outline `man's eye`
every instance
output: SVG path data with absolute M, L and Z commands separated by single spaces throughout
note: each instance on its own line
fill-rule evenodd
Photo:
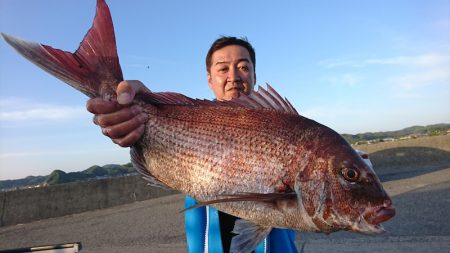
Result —
M 221 68 L 220 67 L 219 72 L 224 73 L 228 71 L 228 68 Z
M 240 66 L 239 69 L 243 71 L 248 72 L 249 70 L 248 66 Z

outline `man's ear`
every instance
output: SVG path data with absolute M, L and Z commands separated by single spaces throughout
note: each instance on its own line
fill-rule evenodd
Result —
M 207 79 L 209 88 L 212 89 L 213 83 L 212 85 L 212 80 L 211 75 L 208 71 L 207 75 Z

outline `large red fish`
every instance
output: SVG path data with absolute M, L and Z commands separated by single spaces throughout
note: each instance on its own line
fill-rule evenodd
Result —
M 210 204 L 220 210 L 241 218 L 235 225 L 235 232 L 240 235 L 234 237 L 231 246 L 233 252 L 250 252 L 275 227 L 328 233 L 339 230 L 349 230 L 365 233 L 379 233 L 383 231 L 381 223 L 393 217 L 395 213 L 390 200 L 375 173 L 339 134 L 325 126 L 299 115 L 289 102 L 269 86 L 267 90 L 261 88 L 248 96 L 241 94 L 240 98 L 227 102 L 196 100 L 177 93 L 164 92 L 160 93 L 145 92 L 137 96 L 134 103 L 141 105 L 149 116 L 144 136 L 131 149 L 132 162 L 137 170 L 156 185 L 169 187 L 194 197 L 203 204 Z M 117 53 L 113 26 L 109 10 L 104 0 L 98 0 L 96 15 L 92 26 L 74 54 L 43 45 L 28 42 L 3 34 L 4 39 L 22 55 L 43 69 L 92 98 L 101 96 L 106 99 L 115 99 L 116 86 L 123 79 Z

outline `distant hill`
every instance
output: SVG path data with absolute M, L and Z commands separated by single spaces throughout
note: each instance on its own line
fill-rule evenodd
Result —
M 30 186 L 39 185 L 44 183 L 47 176 L 29 176 L 27 177 L 22 179 L 12 180 L 6 180 L 0 181 L 0 190 L 9 189 L 13 189 L 17 187 L 23 187 Z
M 59 170 L 55 170 L 50 174 L 46 176 L 29 176 L 25 178 L 21 179 L 13 180 L 6 180 L 0 181 L 0 190 L 13 189 L 17 188 L 32 187 L 39 185 L 52 185 L 80 181 L 97 179 L 124 175 L 136 172 L 131 163 L 123 165 L 119 165 L 113 164 L 102 166 L 94 165 L 83 171 L 79 172 L 71 172 L 67 173 L 63 171 Z
M 102 166 L 94 165 L 83 171 L 79 172 L 73 172 L 67 173 L 60 170 L 53 171 L 50 175 L 44 176 L 29 176 L 23 179 L 11 180 L 6 180 L 0 181 L 0 190 L 11 189 L 26 187 L 31 187 L 39 185 L 51 185 L 72 182 L 118 176 L 124 175 L 136 172 L 130 163 L 123 165 L 114 165 L 114 164 Z M 389 138 L 397 139 L 408 136 L 438 135 L 445 134 L 450 130 L 450 124 L 434 124 L 436 125 L 420 126 L 412 126 L 398 131 L 378 132 L 374 132 L 362 133 L 354 135 L 346 134 L 341 134 L 349 143 L 354 144 L 358 142 L 365 142 L 375 140 L 381 140 Z
M 50 175 L 48 175 L 45 181 L 46 185 L 51 185 L 79 181 L 109 177 L 119 176 L 135 172 L 134 168 L 132 167 L 131 163 L 124 165 L 117 165 L 113 164 L 102 166 L 95 165 L 83 171 L 79 172 L 75 172 L 65 173 L 64 171 L 58 170 L 53 171 Z
M 450 131 L 450 124 L 433 124 L 435 125 L 421 126 L 414 126 L 395 131 L 379 132 L 372 132 L 362 133 L 354 135 L 348 134 L 341 134 L 350 144 L 354 144 L 358 142 L 362 142 L 374 140 L 381 140 L 391 138 L 398 139 L 403 137 L 412 136 L 421 136 L 425 135 L 429 136 L 446 134 L 449 129 Z

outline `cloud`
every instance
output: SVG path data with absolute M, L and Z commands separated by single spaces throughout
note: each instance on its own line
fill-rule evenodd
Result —
M 348 58 L 336 59 L 330 59 L 319 62 L 321 65 L 328 68 L 347 67 L 368 67 L 359 71 L 364 71 L 364 80 L 373 80 L 380 84 L 387 84 L 391 90 L 393 96 L 399 98 L 421 98 L 424 94 L 423 87 L 437 87 L 442 92 L 449 92 L 450 78 L 450 53 L 428 53 L 409 56 L 398 56 L 382 58 L 352 59 Z M 361 76 L 347 74 L 337 75 L 334 77 L 328 77 L 324 80 L 336 84 L 345 84 L 348 86 L 353 86 L 357 84 L 362 80 Z M 369 66 L 378 66 L 378 68 L 373 67 L 369 69 Z
M 371 122 L 376 121 L 373 117 L 371 108 L 364 105 L 358 104 L 352 105 L 347 103 L 345 104 L 340 104 L 333 103 L 325 105 L 320 105 L 308 108 L 301 111 L 302 116 L 312 119 L 331 128 L 339 133 L 357 133 L 376 129 Z
M 69 106 L 54 104 L 37 103 L 23 98 L 0 98 L 0 122 L 16 122 L 39 121 L 50 121 L 67 120 L 78 119 L 86 116 L 86 109 L 81 106 Z
M 54 150 L 36 151 L 16 152 L 0 153 L 0 158 L 4 159 L 8 158 L 33 157 L 52 156 L 71 155 L 78 155 L 91 154 L 109 152 L 117 152 L 119 148 L 106 148 L 102 149 L 98 149 L 92 150 L 93 149 L 73 150 Z
M 319 65 L 328 68 L 332 68 L 336 67 L 347 66 L 360 67 L 361 65 L 357 60 L 348 58 L 338 58 L 334 59 L 326 59 L 319 62 Z
M 334 104 L 329 105 L 323 105 L 307 108 L 301 111 L 301 114 L 306 117 L 313 119 L 318 119 L 326 121 L 331 121 L 336 119 L 349 118 L 357 118 L 361 116 L 366 114 L 366 110 L 361 107 L 348 105 L 349 104 L 339 104 L 341 105 Z
M 445 82 L 450 82 L 450 68 L 435 68 L 427 70 L 420 72 L 413 72 L 395 76 L 390 79 L 394 86 L 402 89 L 411 90 L 421 87 L 440 83 Z
M 365 63 L 368 65 L 370 64 L 393 65 L 409 65 L 424 66 L 428 66 L 439 65 L 444 64 L 450 61 L 450 56 L 446 55 L 436 54 L 422 54 L 424 55 L 412 56 L 401 56 L 389 58 L 377 58 L 367 59 Z
M 448 63 L 450 62 L 450 54 L 440 53 L 429 53 L 413 56 L 398 56 L 383 58 L 354 59 L 350 58 L 327 59 L 319 62 L 319 65 L 329 68 L 342 67 L 346 66 L 355 67 L 362 67 L 370 65 L 399 65 L 422 66 L 436 66 Z
M 444 32 L 449 32 L 450 30 L 450 19 L 441 19 L 434 23 L 434 25 L 439 31 Z
M 322 78 L 322 80 L 333 85 L 342 85 L 346 86 L 351 87 L 358 85 L 364 78 L 361 74 L 353 73 L 343 73 L 345 74 L 341 74 L 332 76 L 327 76 Z
M 132 67 L 148 66 L 153 64 L 158 65 L 173 65 L 177 63 L 176 61 L 168 59 L 164 59 L 152 57 L 147 56 L 143 55 L 123 54 L 121 57 L 125 62 L 126 65 Z
M 412 71 L 405 73 L 392 76 L 387 79 L 387 83 L 391 85 L 392 95 L 397 98 L 414 99 L 422 97 L 429 92 L 424 91 L 434 92 L 434 96 L 438 96 L 441 94 L 450 94 L 450 67 L 449 65 L 439 68 L 428 68 Z

